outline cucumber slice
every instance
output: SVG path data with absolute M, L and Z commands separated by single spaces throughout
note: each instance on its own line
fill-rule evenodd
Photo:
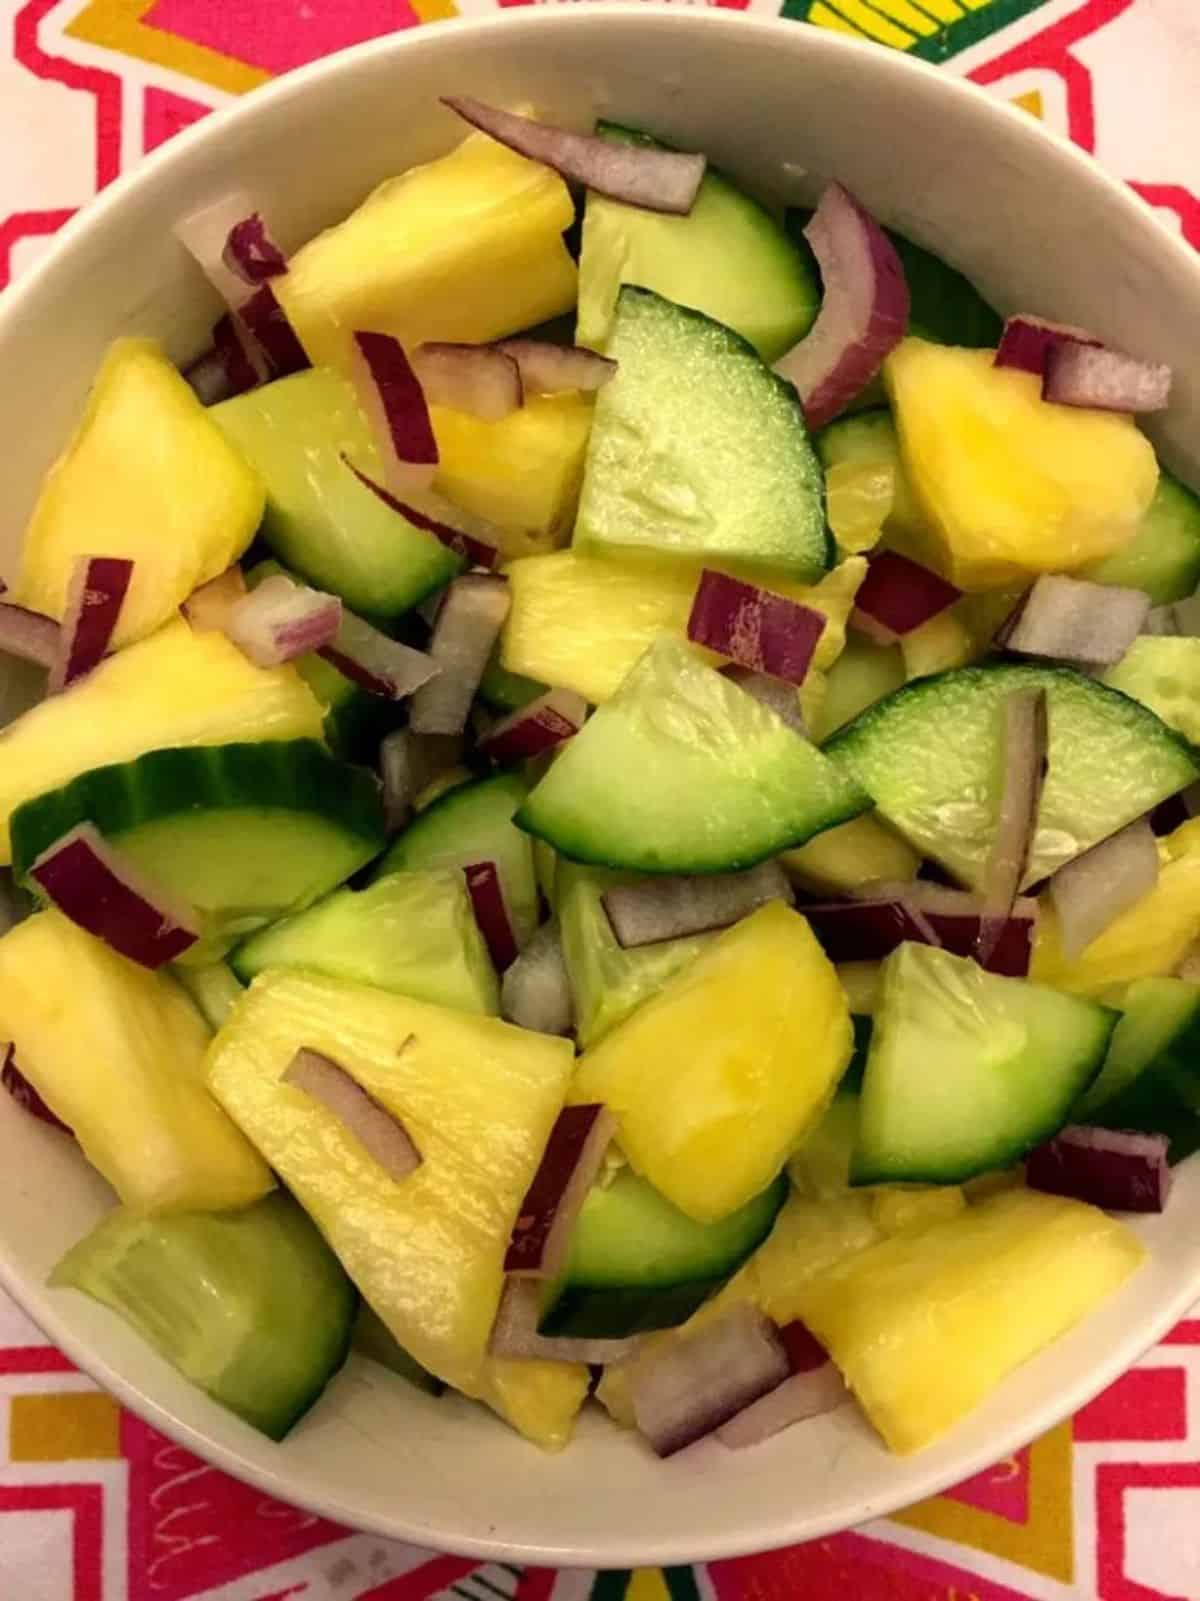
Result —
M 389 873 L 362 890 L 341 889 L 312 907 L 250 938 L 230 959 L 235 972 L 248 984 L 261 971 L 274 967 L 300 967 L 464 1011 L 496 1015 L 499 1009 L 498 983 L 460 871 L 440 870 Z
M 379 788 L 372 774 L 335 760 L 313 740 L 155 750 L 131 762 L 96 769 L 19 807 L 12 819 L 14 874 L 23 881 L 35 857 L 70 829 L 87 819 L 153 881 L 192 904 L 203 918 L 203 937 L 185 954 L 185 965 L 203 965 L 219 959 L 237 939 L 315 901 L 370 860 L 385 844 Z
M 930 946 L 903 944 L 886 960 L 863 1086 L 861 1127 L 851 1167 L 852 1182 L 859 1185 L 892 1182 L 955 1183 L 1014 1162 L 1066 1123 L 1072 1106 L 1101 1068 L 1119 1014 L 1098 1003 L 1022 980 L 986 973 L 975 963 Z
M 510 917 L 519 944 L 531 937 L 539 922 L 538 893 L 530 839 L 513 824 L 513 816 L 526 797 L 528 788 L 520 774 L 507 773 L 486 779 L 458 784 L 425 808 L 397 838 L 376 869 L 375 878 L 398 872 L 413 872 L 442 867 L 461 867 L 488 859 L 496 863 Z
M 354 1351 L 403 1378 L 417 1388 L 433 1396 L 441 1395 L 447 1387 L 418 1363 L 397 1341 L 380 1318 L 365 1301 L 361 1301 L 353 1328 L 352 1345 Z
M 1149 594 L 1153 605 L 1164 605 L 1190 596 L 1200 583 L 1200 498 L 1162 467 L 1155 495 L 1134 538 L 1121 550 L 1106 559 L 1080 569 L 1078 576 L 1095 582 L 1140 589 Z
M 241 997 L 243 988 L 231 968 L 222 961 L 206 966 L 177 966 L 172 969 L 173 975 L 191 998 L 214 1033 L 221 1028 L 233 1007 Z
M 544 838 L 568 858 L 646 872 L 715 872 L 750 866 L 865 810 L 870 802 L 853 779 L 730 680 L 706 665 L 697 650 L 664 636 L 646 652 L 612 700 L 601 706 L 567 745 L 516 815 L 518 825 Z
M 646 289 L 622 287 L 608 353 L 619 363 L 616 375 L 598 394 L 573 544 L 591 554 L 629 553 L 739 562 L 806 582 L 814 582 L 832 565 L 834 551 L 825 523 L 823 475 L 807 434 L 800 404 L 792 386 L 774 374 L 739 336 L 701 314 L 675 305 Z
M 1037 831 L 1024 883 L 1033 884 L 1196 779 L 1200 764 L 1183 740 L 1137 702 L 1076 671 L 1060 666 L 998 664 L 963 668 L 914 682 L 863 713 L 823 747 L 830 760 L 842 767 L 872 795 L 881 814 L 927 856 L 933 857 L 970 888 L 981 887 L 995 830 L 1001 785 L 1001 720 L 1005 701 L 1015 691 L 1038 686 L 1046 690 L 1049 716 L 1048 770 L 1041 798 Z
M 902 687 L 906 680 L 904 657 L 898 645 L 883 647 L 855 637 L 848 637 L 842 653 L 827 673 L 825 696 L 814 732 L 817 743 L 823 743 L 835 732 L 868 708 Z
M 478 695 L 485 705 L 496 712 L 511 712 L 517 710 L 547 691 L 547 686 L 529 677 L 509 671 L 501 665 L 498 656 L 494 656 L 485 670 L 479 686 Z
M 208 414 L 259 471 L 267 489 L 267 507 L 260 535 L 283 563 L 311 583 L 340 595 L 356 612 L 385 621 L 399 616 L 457 575 L 464 563 L 432 535 L 415 527 L 359 481 L 345 459 L 377 482 L 382 476 L 378 451 L 348 382 L 332 371 L 315 368 L 249 391 L 211 408 Z
M 826 471 L 840 465 L 887 467 L 891 470 L 893 482 L 892 507 L 884 523 L 885 542 L 905 547 L 920 539 L 925 522 L 901 457 L 899 440 L 891 414 L 886 406 L 877 406 L 835 420 L 817 434 L 814 441 L 821 462 Z
M 1194 745 L 1200 745 L 1200 637 L 1145 636 L 1134 640 L 1122 660 L 1102 674 L 1103 682 L 1150 709 L 1158 717 Z
M 272 1440 L 280 1440 L 316 1401 L 347 1355 L 357 1296 L 342 1268 L 302 1209 L 287 1194 L 277 1193 L 240 1212 L 152 1217 L 122 1210 L 111 1214 L 64 1256 L 51 1274 L 51 1285 L 78 1289 L 119 1314 L 187 1378 Z
M 861 1099 L 856 1089 L 848 1089 L 844 1078 L 843 1085 L 820 1121 L 789 1160 L 787 1172 L 792 1185 L 800 1195 L 818 1201 L 844 1194 L 851 1188 L 850 1171 L 861 1123 Z M 854 1067 L 859 1055 L 860 1023 L 867 1023 L 866 1039 L 869 1044 L 870 1020 L 855 1017 L 856 1053 Z
M 589 191 L 583 222 L 576 337 L 581 344 L 605 351 L 612 328 L 620 285 L 636 284 L 702 313 L 740 334 L 770 363 L 805 336 L 815 318 L 820 300 L 819 282 L 807 246 L 798 247 L 768 211 L 710 166 L 687 216 L 670 216 L 627 205 Z M 612 142 L 663 147 L 648 135 L 601 121 L 595 131 Z
M 1131 982 L 1112 1003 L 1122 1011 L 1102 1071 L 1073 1110 L 1073 1120 L 1086 1123 L 1135 1083 L 1146 1069 L 1169 1053 L 1190 1059 L 1200 1047 L 1200 986 L 1172 977 L 1149 977 Z

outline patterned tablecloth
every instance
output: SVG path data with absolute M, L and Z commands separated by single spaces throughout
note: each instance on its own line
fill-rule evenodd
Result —
M 589 1574 L 484 1566 L 359 1535 L 269 1500 L 207 1467 L 119 1408 L 54 1349 L 0 1296 L 0 1601 L 597 1601 L 1152 1601 L 1200 1601 L 1200 1321 L 1188 1321 L 1082 1414 L 996 1468 L 904 1514 L 813 1545 L 699 1569 Z M 528 0 L 0 0 L 0 288 L 27 268 L 73 211 L 145 153 L 228 100 L 295 66 L 376 34 Z M 943 62 L 1069 135 L 1156 206 L 1164 220 L 1200 247 L 1200 0 L 783 0 L 783 15 Z M 732 9 L 779 12 L 779 0 L 716 0 Z

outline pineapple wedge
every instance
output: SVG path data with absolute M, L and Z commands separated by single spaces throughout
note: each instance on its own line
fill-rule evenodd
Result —
M 65 692 L 42 702 L 0 732 L 0 866 L 11 862 L 9 822 L 17 806 L 94 768 L 132 759 L 156 748 L 322 737 L 324 708 L 292 666 L 264 670 L 255 666 L 219 632 L 194 633 L 187 623 L 178 619 L 146 639 L 109 658 Z
M 846 999 L 836 973 L 803 918 L 777 900 L 718 936 L 686 967 L 581 1058 L 569 1096 L 573 1103 L 603 1101 L 618 1117 L 620 1146 L 632 1165 L 681 1210 L 701 1222 L 717 1221 L 742 1206 L 771 1183 L 796 1143 L 825 1110 L 851 1057 L 852 1032 Z
M 18 1066 L 56 1115 L 72 1129 L 85 1154 L 127 1206 L 159 1211 L 206 1211 L 246 1206 L 271 1190 L 275 1183 L 264 1161 L 203 1087 L 203 1061 L 210 1034 L 196 1009 L 173 979 L 130 962 L 52 909 L 26 919 L 0 938 L 0 1034 L 12 1041 Z
M 819 834 L 803 845 L 782 853 L 779 859 L 789 876 L 807 891 L 838 895 L 878 879 L 907 882 L 915 878 L 921 857 L 909 844 L 869 812 Z
M 77 434 L 47 476 L 26 534 L 13 599 L 27 607 L 61 619 L 76 558 L 84 554 L 132 558 L 135 564 L 113 637 L 114 649 L 145 637 L 170 619 L 195 587 L 213 578 L 237 560 L 250 543 L 264 512 L 264 488 L 255 470 L 224 437 L 185 382 L 154 342 L 132 338 L 115 341 L 98 372 Z
M 794 1310 L 826 1347 L 890 1449 L 903 1455 L 924 1447 L 971 1411 L 1015 1368 L 1066 1331 L 1124 1282 L 1145 1257 L 1144 1247 L 1131 1231 L 1096 1208 L 1050 1195 L 1022 1190 L 999 1194 L 917 1233 L 904 1231 L 809 1278 L 796 1292 Z

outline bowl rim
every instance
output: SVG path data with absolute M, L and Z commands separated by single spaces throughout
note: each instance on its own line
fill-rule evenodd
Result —
M 0 1288 L 79 1369 L 167 1438 L 220 1470 L 267 1495 L 358 1531 L 469 1557 L 568 1568 L 680 1565 L 733 1558 L 824 1537 L 907 1507 L 991 1466 L 1029 1443 L 1029 1422 L 1013 1422 L 956 1462 L 951 1473 L 935 1466 L 914 1472 L 909 1457 L 902 1489 L 848 1515 L 833 1509 L 799 1527 L 804 1505 L 797 1503 L 797 1527 L 778 1526 L 766 1548 L 763 1534 L 737 1529 L 698 1531 L 693 1545 L 653 1537 L 573 1546 L 568 1554 L 549 1541 L 506 1541 L 501 1530 L 482 1538 L 438 1532 L 405 1513 L 403 1505 L 387 1515 L 359 1511 L 340 1496 L 294 1484 L 285 1456 L 276 1467 L 264 1467 L 175 1415 L 141 1389 L 138 1382 L 95 1353 L 58 1312 L 44 1285 L 32 1282 L 10 1261 L 0 1237 Z M 20 280 L 0 293 L 0 344 L 64 262 L 85 246 L 88 233 L 127 203 L 143 184 L 259 115 L 260 108 L 304 97 L 315 83 L 355 74 L 364 61 L 437 46 L 436 40 L 522 28 L 538 36 L 583 22 L 575 8 L 566 7 L 460 18 L 386 34 L 299 67 L 207 116 L 137 163 L 79 209 Z M 867 51 L 902 83 L 907 75 L 940 81 L 939 93 L 970 101 L 983 119 L 1017 119 L 1030 146 L 1042 144 L 1075 167 L 1080 181 L 1106 192 L 1107 202 L 1124 210 L 1134 226 L 1155 228 L 1161 248 L 1200 289 L 1200 255 L 1158 218 L 1152 206 L 1064 135 L 982 88 L 931 63 L 830 30 L 800 24 L 789 18 L 719 10 L 695 10 L 654 0 L 611 0 L 587 14 L 594 26 L 601 16 L 634 21 L 644 31 L 684 26 L 747 39 L 786 36 L 794 47 L 833 59 L 865 58 Z M 1038 1414 L 1037 1433 L 1053 1428 L 1094 1398 L 1163 1338 L 1200 1297 L 1199 1272 L 1113 1343 L 1103 1361 L 1089 1368 Z

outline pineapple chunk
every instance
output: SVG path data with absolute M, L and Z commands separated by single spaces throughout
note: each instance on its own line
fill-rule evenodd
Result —
M 900 639 L 900 646 L 907 681 L 954 669 L 968 664 L 980 653 L 973 635 L 961 618 L 951 609 L 938 614 Z
M 1108 988 L 1139 978 L 1172 974 L 1200 935 L 1200 820 L 1187 821 L 1158 843 L 1159 875 L 1155 887 L 1115 919 L 1071 962 L 1062 952 L 1057 919 L 1048 894 L 1041 896 L 1030 975 L 1034 981 L 1085 996 L 1102 997 Z
M 517 1374 L 486 1355 L 503 1281 L 503 1259 L 511 1228 L 559 1111 L 574 1059 L 569 1042 L 362 986 L 299 972 L 274 971 L 257 978 L 213 1043 L 208 1060 L 209 1086 L 316 1221 L 359 1289 L 402 1346 L 426 1369 L 468 1395 L 486 1400 L 531 1436 L 560 1444 L 586 1392 L 585 1371 Z M 388 1177 L 330 1110 L 280 1079 L 301 1046 L 329 1055 L 402 1122 L 424 1158 L 420 1167 L 400 1184 Z
M 24 539 L 20 570 L 12 598 L 22 605 L 61 619 L 76 558 L 84 554 L 129 557 L 135 564 L 113 637 L 114 648 L 144 638 L 172 617 L 193 589 L 232 565 L 250 543 L 264 511 L 264 489 L 255 470 L 223 436 L 189 387 L 153 341 L 124 338 L 113 343 L 96 377 L 81 424 L 63 455 L 48 473 Z
M 350 216 L 304 245 L 289 261 L 287 274 L 275 281 L 277 296 L 313 364 L 347 368 L 352 331 L 361 328 L 390 333 L 409 347 L 423 340 L 483 342 L 516 332 L 569 311 L 576 301 L 576 269 L 560 237 L 575 217 L 566 183 L 550 169 L 520 156 L 482 134 L 474 133 L 441 159 L 417 167 L 380 185 Z
M 177 619 L 149 638 L 115 654 L 65 692 L 40 703 L 0 732 L 0 866 L 11 861 L 9 822 L 18 805 L 95 768 L 132 759 L 156 748 L 322 737 L 324 708 L 291 666 L 264 670 L 253 665 L 223 634 L 193 632 L 187 623 Z
M 553 550 L 567 538 L 578 498 L 594 403 L 591 397 L 576 393 L 531 395 L 523 406 L 498 422 L 487 422 L 466 413 L 435 407 L 431 413 L 440 458 L 435 487 L 463 511 L 488 520 L 499 532 L 502 558 L 509 560 Z
M 839 894 L 875 880 L 910 881 L 915 878 L 921 857 L 908 843 L 871 814 L 867 813 L 823 832 L 799 847 L 783 852 L 779 859 L 791 879 L 810 892 Z
M 172 979 L 128 961 L 52 909 L 25 920 L 0 938 L 0 1032 L 12 1041 L 19 1068 L 54 1112 L 73 1130 L 85 1154 L 128 1206 L 154 1210 L 205 1211 L 245 1206 L 269 1192 L 275 1183 L 264 1161 L 203 1087 L 203 1060 L 210 1032 L 189 999 Z
M 574 689 L 596 705 L 610 698 L 641 655 L 664 632 L 683 640 L 700 573 L 697 564 L 644 561 L 624 563 L 565 550 L 514 562 L 507 570 L 513 600 L 502 638 L 501 661 L 505 669 L 555 686 Z M 772 578 L 770 589 L 823 612 L 827 621 L 814 653 L 812 668 L 823 671 L 833 664 L 844 647 L 846 622 L 867 566 L 864 557 L 843 562 L 812 587 Z M 709 563 L 721 570 L 736 573 L 735 567 Z M 707 659 L 714 664 L 723 659 L 708 653 Z
M 908 337 L 890 355 L 883 370 L 899 433 L 904 465 L 924 516 L 921 558 L 962 589 L 972 591 L 1001 587 L 1041 573 L 1070 570 L 1118 551 L 1134 537 L 1154 495 L 1159 473 L 1153 449 L 1129 417 L 1047 403 L 1041 397 L 1039 378 L 1021 371 L 994 367 L 992 351 L 947 347 Z
M 586 1398 L 591 1383 L 588 1368 L 579 1363 L 489 1357 L 484 1361 L 479 1397 L 528 1440 L 548 1451 L 562 1450 L 569 1442 L 574 1422 Z
M 795 1294 L 794 1311 L 823 1343 L 889 1447 L 901 1455 L 924 1447 L 972 1410 L 1015 1368 L 1067 1330 L 1134 1272 L 1146 1253 L 1135 1235 L 1099 1210 L 1071 1200 L 1023 1190 L 999 1194 L 921 1232 L 903 1232 L 808 1279 Z
M 620 1144 L 631 1165 L 683 1211 L 701 1222 L 717 1221 L 746 1203 L 770 1183 L 799 1139 L 824 1111 L 852 1054 L 852 1031 L 845 997 L 835 971 L 800 915 L 775 901 L 718 936 L 688 966 L 581 1058 L 569 1096 L 573 1103 L 604 1101 L 618 1118 Z
M 926 1228 L 955 1217 L 965 1210 L 967 1203 L 963 1188 L 952 1186 L 879 1187 L 871 1192 L 872 1218 L 884 1234 L 889 1237 Z

